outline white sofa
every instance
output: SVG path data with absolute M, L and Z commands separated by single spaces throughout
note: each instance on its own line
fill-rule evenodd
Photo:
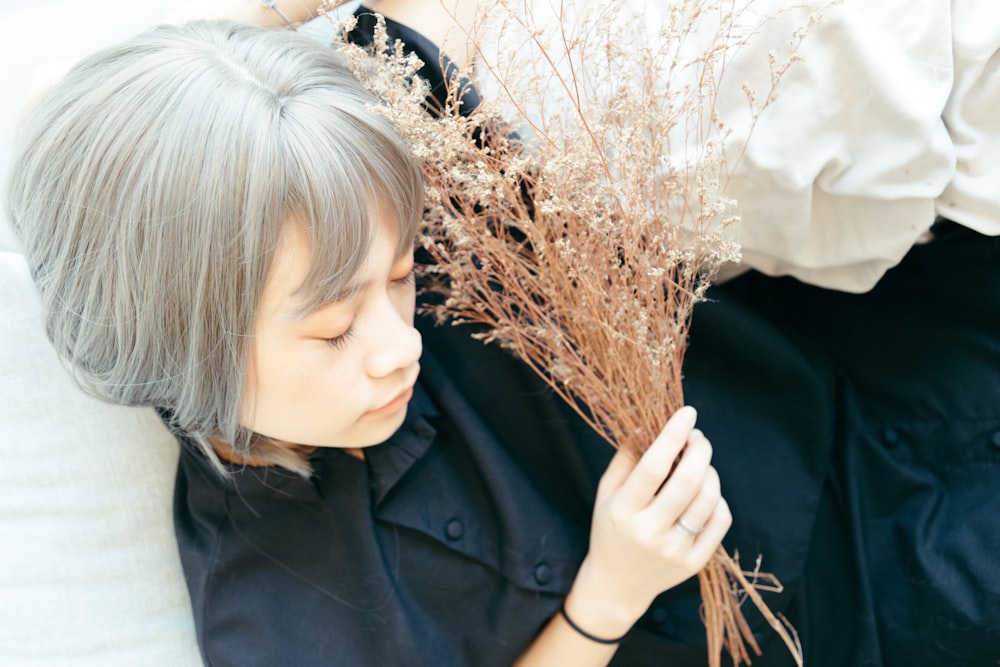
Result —
M 172 529 L 171 507 L 178 447 L 150 410 L 114 407 L 84 395 L 62 367 L 44 335 L 40 307 L 23 258 L 4 218 L 0 213 L 0 667 L 200 667 L 192 619 Z M 147 3 L 110 0 L 84 4 L 53 0 L 0 6 L 0 54 L 8 64 L 0 69 L 0 87 L 6 92 L 0 115 L 0 176 L 6 176 L 12 140 L 36 66 L 81 55 L 149 25 L 187 0 L 151 0 Z
M 62 366 L 45 338 L 39 304 L 22 255 L 14 249 L 0 250 L 0 666 L 126 667 L 149 666 L 180 667 L 200 665 L 189 602 L 173 535 L 171 511 L 173 481 L 177 460 L 177 444 L 150 410 L 113 407 L 83 394 Z

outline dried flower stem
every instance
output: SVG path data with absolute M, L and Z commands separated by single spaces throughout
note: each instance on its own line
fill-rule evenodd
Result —
M 670 414 L 683 405 L 682 366 L 692 313 L 721 264 L 738 258 L 738 248 L 727 236 L 737 219 L 722 190 L 728 171 L 722 143 L 728 131 L 716 111 L 720 83 L 733 53 L 752 38 L 770 17 L 754 15 L 752 0 L 675 0 L 665 8 L 650 2 L 657 23 L 627 0 L 537 3 L 500 0 L 470 38 L 476 68 L 455 79 L 448 102 L 433 115 L 426 113 L 427 89 L 415 77 L 421 63 L 388 41 L 383 25 L 377 28 L 375 54 L 349 45 L 343 48 L 420 158 L 428 184 L 423 247 L 434 261 L 426 269 L 425 288 L 441 297 L 433 311 L 441 320 L 478 325 L 476 337 L 504 346 L 524 361 L 593 428 L 614 445 L 638 456 L 649 446 Z M 801 650 L 793 631 L 771 612 L 759 594 L 757 573 L 750 579 L 721 546 L 699 577 L 711 666 L 718 666 L 724 648 L 738 666 L 761 652 L 740 609 L 749 597 L 801 664 Z M 795 35 L 788 57 L 771 62 L 771 88 L 759 103 L 753 90 L 745 87 L 750 123 L 774 98 L 774 88 L 794 56 Z M 487 101 L 462 116 L 462 81 L 474 81 Z M 620 36 L 646 30 L 648 38 L 625 43 Z

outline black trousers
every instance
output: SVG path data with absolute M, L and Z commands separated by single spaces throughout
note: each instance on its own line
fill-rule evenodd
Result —
M 739 552 L 743 566 L 775 574 L 785 586 L 784 592 L 764 595 L 772 609 L 785 615 L 800 635 L 808 667 L 905 666 L 996 666 L 1000 656 L 1000 241 L 942 222 L 932 243 L 917 246 L 867 294 L 847 294 L 753 273 L 711 288 L 708 301 L 696 308 L 686 363 L 685 393 L 715 448 L 714 460 L 735 517 L 726 547 Z M 526 470 L 573 522 L 587 528 L 597 480 L 612 450 L 577 420 L 524 367 L 496 349 L 467 339 L 467 329 L 422 324 L 426 345 L 437 353 Z M 615 665 L 700 665 L 705 663 L 704 630 L 698 618 L 698 587 L 691 581 L 661 596 L 622 645 Z M 782 666 L 794 664 L 778 638 L 749 606 L 745 608 L 764 653 L 753 665 Z
M 770 553 L 789 590 L 776 601 L 797 629 L 804 644 L 807 666 L 994 666 L 1000 663 L 1000 241 L 944 221 L 935 225 L 933 242 L 915 247 L 872 291 L 860 295 L 846 294 L 753 273 L 713 290 L 710 302 L 696 316 L 687 371 L 689 402 L 701 408 L 705 429 L 716 446 L 716 463 L 737 519 L 732 542 L 752 546 L 757 535 L 767 571 Z M 788 419 L 791 439 L 766 435 L 784 432 L 781 426 L 746 428 L 747 404 L 765 412 L 764 421 Z M 789 664 L 771 637 L 764 658 L 753 664 Z

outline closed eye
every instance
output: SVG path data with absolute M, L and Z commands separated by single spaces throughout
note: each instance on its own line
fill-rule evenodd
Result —
M 323 339 L 325 342 L 333 348 L 338 350 L 343 348 L 348 342 L 354 338 L 353 326 L 340 335 L 332 338 Z

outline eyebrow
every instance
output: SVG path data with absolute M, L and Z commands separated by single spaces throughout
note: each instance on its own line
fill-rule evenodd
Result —
M 311 303 L 312 299 L 308 298 L 302 299 L 299 306 L 293 312 L 295 317 L 299 319 L 306 319 L 321 310 L 331 305 L 347 300 L 364 291 L 369 287 L 372 281 L 367 279 L 360 281 L 353 281 L 345 287 L 335 291 L 331 291 L 326 293 L 314 303 Z M 392 260 L 392 268 L 410 253 L 411 260 L 409 270 L 411 271 L 415 268 L 416 262 L 411 250 L 405 250 Z M 290 295 L 294 297 L 295 292 Z M 311 305 L 306 306 L 307 302 Z
M 370 283 L 369 279 L 358 282 L 354 282 L 341 289 L 324 293 L 322 297 L 315 299 L 316 289 L 306 298 L 300 299 L 298 306 L 294 309 L 293 314 L 297 319 L 305 319 L 332 305 L 349 299 L 364 291 Z

